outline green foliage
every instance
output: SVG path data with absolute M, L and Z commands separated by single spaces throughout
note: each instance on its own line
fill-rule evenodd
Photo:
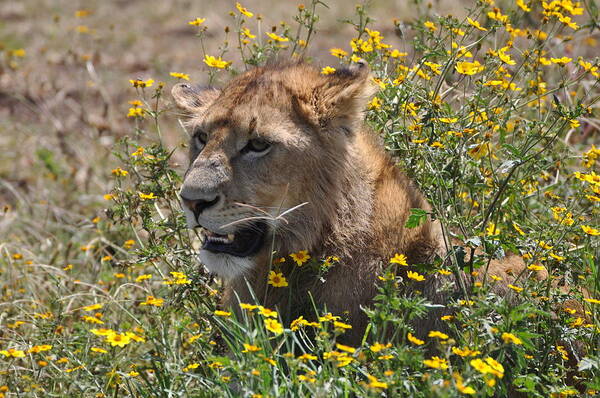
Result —
M 451 298 L 443 305 L 428 301 L 412 284 L 396 275 L 393 266 L 383 273 L 373 307 L 364 309 L 371 320 L 360 347 L 341 346 L 339 339 L 349 327 L 341 314 L 315 314 L 315 321 L 300 318 L 286 325 L 276 312 L 248 302 L 238 315 L 217 309 L 220 285 L 196 263 L 197 236 L 186 228 L 177 194 L 181 179 L 172 163 L 175 149 L 166 144 L 161 129 L 167 109 L 162 101 L 164 83 L 133 81 L 140 101 L 129 110 L 133 131 L 113 147 L 121 166 L 112 171 L 113 189 L 92 206 L 107 210 L 90 221 L 59 214 L 49 216 L 25 206 L 17 211 L 37 221 L 50 218 L 44 239 L 24 234 L 23 242 L 2 242 L 0 264 L 4 302 L 1 309 L 0 392 L 8 396 L 309 396 L 408 396 L 412 397 L 511 396 L 518 391 L 532 397 L 595 396 L 600 390 L 599 240 L 600 178 L 597 173 L 598 148 L 569 140 L 576 131 L 598 125 L 599 73 L 597 60 L 563 57 L 572 42 L 583 43 L 597 21 L 597 6 L 588 2 L 578 5 L 567 0 L 549 3 L 517 1 L 496 9 L 487 0 L 474 3 L 467 17 L 435 16 L 419 1 L 415 2 L 417 17 L 409 22 L 395 21 L 395 31 L 409 42 L 403 52 L 386 44 L 365 7 L 357 5 L 355 18 L 345 21 L 357 31 L 349 50 L 332 49 L 343 67 L 360 58 L 367 60 L 380 90 L 369 106 L 367 121 L 381 136 L 388 150 L 427 196 L 433 210 L 412 209 L 405 228 L 415 228 L 429 217 L 441 220 L 449 245 L 460 239 L 466 246 L 452 251 L 453 269 L 443 268 L 441 260 L 418 268 L 427 279 L 458 271 L 487 274 L 490 260 L 510 252 L 522 255 L 529 266 L 505 292 L 519 298 L 517 306 L 491 291 L 501 281 L 494 275 L 468 289 L 442 285 Z M 264 63 L 274 56 L 295 58 L 305 54 L 315 36 L 321 1 L 299 7 L 293 27 L 283 23 L 261 38 L 248 29 L 257 18 L 241 6 L 232 14 L 234 30 L 228 29 L 218 55 L 204 54 L 211 83 Z M 57 180 L 67 169 L 50 149 L 36 151 L 42 166 Z M 434 313 L 440 325 L 426 336 L 415 336 L 414 325 Z M 0 69 L 13 68 L 20 53 L 1 49 Z M 324 277 L 337 260 L 332 257 L 309 261 Z M 235 42 L 242 63 L 224 61 Z M 208 39 L 206 23 L 196 22 L 200 43 Z M 550 278 L 538 280 L 535 273 L 547 270 Z M 64 250 L 53 247 L 56 241 L 66 242 Z M 574 309 L 579 305 L 586 311 L 583 316 Z

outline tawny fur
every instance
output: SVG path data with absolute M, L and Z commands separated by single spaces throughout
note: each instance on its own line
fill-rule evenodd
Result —
M 201 224 L 222 233 L 235 230 L 226 222 L 257 215 L 253 209 L 261 208 L 276 216 L 274 209 L 287 209 L 306 203 L 273 224 L 273 246 L 267 244 L 253 259 L 253 268 L 226 281 L 223 306 L 238 310 L 238 302 L 253 302 L 248 285 L 264 306 L 278 309 L 286 323 L 300 315 L 310 318 L 314 313 L 312 299 L 317 306 L 344 317 L 353 327 L 345 336 L 345 342 L 357 344 L 363 335 L 368 320 L 360 307 L 369 306 L 377 291 L 378 277 L 396 253 L 406 254 L 409 264 L 429 263 L 437 256 L 444 258 L 447 252 L 439 225 L 431 220 L 412 230 L 404 227 L 411 208 L 431 209 L 416 186 L 394 163 L 384 150 L 376 134 L 363 124 L 363 110 L 374 91 L 368 70 L 364 66 L 326 76 L 306 63 L 256 68 L 234 79 L 222 90 L 198 90 L 186 85 L 177 85 L 172 91 L 177 103 L 190 117 L 189 126 L 207 132 L 210 137 L 201 152 L 192 148 L 183 189 L 187 194 L 217 192 L 225 198 L 224 203 L 203 217 Z M 335 254 L 341 261 L 329 270 L 322 281 L 309 269 L 299 269 L 289 261 L 279 266 L 288 278 L 289 288 L 274 288 L 266 284 L 273 250 L 277 258 L 306 249 L 316 260 Z M 469 279 L 460 274 L 462 281 L 436 274 L 427 276 L 426 282 L 407 284 L 406 289 L 418 289 L 435 303 L 445 303 L 449 293 L 440 288 L 449 284 L 458 292 L 458 282 L 468 285 Z M 504 278 L 496 287 L 498 293 L 507 294 L 506 284 L 523 270 L 524 264 L 517 256 L 490 262 L 487 274 Z M 274 143 L 272 153 L 253 162 L 245 161 L 239 152 L 250 137 L 262 137 Z M 414 325 L 419 335 L 436 326 L 434 315 Z

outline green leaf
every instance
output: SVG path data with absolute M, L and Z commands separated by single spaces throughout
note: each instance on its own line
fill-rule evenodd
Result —
M 410 211 L 411 213 L 407 220 L 405 224 L 405 228 L 415 228 L 424 223 L 427 218 L 427 214 L 428 214 L 425 210 L 417 208 L 411 208 Z

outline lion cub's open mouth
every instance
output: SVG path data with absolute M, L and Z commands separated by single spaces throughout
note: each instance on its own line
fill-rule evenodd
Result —
M 263 245 L 265 236 L 267 231 L 267 225 L 263 222 L 258 222 L 245 226 L 245 227 L 230 234 L 224 235 L 220 235 L 208 230 L 204 229 L 205 239 L 201 248 L 214 253 L 224 253 L 239 257 L 246 257 L 257 253 Z

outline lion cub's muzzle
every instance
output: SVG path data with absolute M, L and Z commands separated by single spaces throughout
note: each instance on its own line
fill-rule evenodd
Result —
M 220 196 L 216 195 L 213 199 L 208 200 L 202 199 L 193 199 L 185 197 L 183 193 L 180 196 L 184 205 L 190 209 L 194 215 L 195 219 L 198 220 L 199 216 L 203 211 L 216 205 L 220 201 Z
M 232 232 L 225 234 L 219 234 L 210 230 L 216 228 L 211 228 L 209 224 L 203 223 L 202 213 L 210 209 L 217 208 L 222 197 L 218 195 L 208 199 L 192 199 L 186 196 L 186 192 L 181 191 L 180 195 L 183 205 L 193 213 L 195 224 L 189 226 L 193 228 L 199 226 L 203 227 L 204 241 L 202 245 L 202 249 L 215 253 L 223 253 L 238 257 L 246 257 L 254 255 L 261 249 L 264 244 L 268 228 L 267 224 L 261 221 L 255 222 L 241 226 Z
M 247 257 L 256 254 L 263 246 L 265 242 L 265 238 L 267 231 L 267 224 L 263 222 L 256 222 L 237 230 L 233 234 L 221 235 L 206 230 L 205 235 L 205 239 L 202 245 L 202 249 L 215 253 L 223 253 L 239 257 Z

